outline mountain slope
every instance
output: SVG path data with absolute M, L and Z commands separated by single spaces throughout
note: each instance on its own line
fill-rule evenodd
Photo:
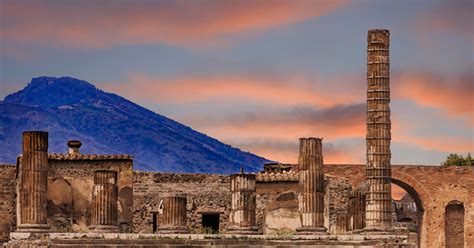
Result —
M 229 146 L 179 123 L 144 108 L 117 95 L 101 91 L 88 82 L 68 77 L 55 78 L 51 77 L 39 77 L 32 80 L 30 84 L 22 90 L 6 97 L 0 104 L 0 149 L 5 152 L 0 153 L 0 162 L 12 163 L 21 151 L 21 133 L 26 130 L 44 130 L 50 132 L 50 152 L 66 152 L 66 140 L 71 139 L 80 139 L 84 146 L 80 149 L 85 153 L 126 153 L 135 156 L 135 168 L 141 170 L 176 172 L 232 173 L 238 171 L 241 165 L 248 171 L 257 171 L 261 169 L 265 159 Z

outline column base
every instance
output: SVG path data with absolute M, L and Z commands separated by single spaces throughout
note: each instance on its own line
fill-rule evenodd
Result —
M 300 227 L 296 228 L 297 235 L 328 235 L 327 228 L 323 227 Z
M 362 233 L 381 235 L 391 234 L 395 231 L 394 230 L 393 228 L 383 227 L 364 227 L 366 228 L 362 229 Z
M 15 232 L 23 232 L 34 233 L 32 232 L 41 233 L 46 233 L 50 231 L 50 226 L 47 224 L 20 224 Z
M 351 231 L 353 234 L 359 234 L 364 232 L 364 229 L 355 229 Z
M 119 231 L 118 226 L 114 225 L 93 225 L 88 228 L 92 231 L 90 232 L 99 233 L 118 233 Z
M 257 235 L 261 234 L 261 233 L 258 228 L 259 227 L 254 226 L 250 227 L 244 227 L 232 226 L 227 228 L 226 227 L 227 232 L 231 234 L 251 235 Z
M 156 233 L 165 234 L 182 234 L 189 233 L 189 229 L 185 226 L 167 226 L 169 227 L 164 226 L 160 227 L 160 225 L 157 229 Z

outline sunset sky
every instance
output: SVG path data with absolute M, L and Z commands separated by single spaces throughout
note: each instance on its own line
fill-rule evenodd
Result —
M 392 164 L 440 164 L 449 153 L 474 152 L 474 1 L 465 0 L 443 1 L 387 1 L 369 0 L 347 1 L 272 1 L 264 0 L 242 1 L 231 0 L 209 1 L 20 1 L 0 0 L 0 99 L 23 88 L 35 76 L 70 76 L 91 82 L 103 90 L 116 93 L 143 106 L 234 146 L 277 161 L 295 163 L 297 159 L 299 136 L 323 137 L 325 163 L 365 163 L 365 118 L 367 29 L 385 28 L 391 31 L 392 146 Z

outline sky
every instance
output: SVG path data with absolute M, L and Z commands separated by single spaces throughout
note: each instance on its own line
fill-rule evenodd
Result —
M 474 1 L 464 0 L 436 1 L 333 0 L 329 1 L 267 0 L 242 1 L 238 0 L 108 1 L 46 1 L 0 0 L 0 99 L 25 87 L 35 76 L 70 76 L 91 82 L 101 89 L 118 94 L 143 106 L 229 144 L 276 161 L 297 163 L 299 137 L 323 137 L 324 163 L 365 163 L 366 32 L 373 28 L 389 29 L 391 34 L 392 164 L 420 164 L 439 165 L 449 153 L 465 154 L 474 150 Z

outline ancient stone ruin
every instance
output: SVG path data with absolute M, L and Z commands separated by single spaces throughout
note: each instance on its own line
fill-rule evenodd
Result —
M 128 155 L 106 155 L 84 154 L 80 152 L 81 142 L 77 140 L 68 141 L 62 154 L 48 153 L 48 132 L 30 131 L 23 133 L 23 152 L 17 159 L 16 165 L 0 165 L 0 238 L 7 247 L 101 247 L 212 246 L 224 247 L 231 246 L 257 247 L 282 245 L 289 247 L 300 245 L 322 247 L 474 247 L 474 171 L 472 167 L 391 165 L 390 143 L 391 139 L 389 67 L 389 30 L 368 30 L 367 85 L 367 164 L 323 164 L 324 146 L 321 138 L 301 138 L 298 164 L 269 163 L 264 166 L 264 170 L 255 174 L 241 172 L 233 175 L 195 174 L 176 174 L 133 171 L 133 158 Z M 407 194 L 402 200 L 392 200 L 391 192 L 392 183 L 406 190 Z

